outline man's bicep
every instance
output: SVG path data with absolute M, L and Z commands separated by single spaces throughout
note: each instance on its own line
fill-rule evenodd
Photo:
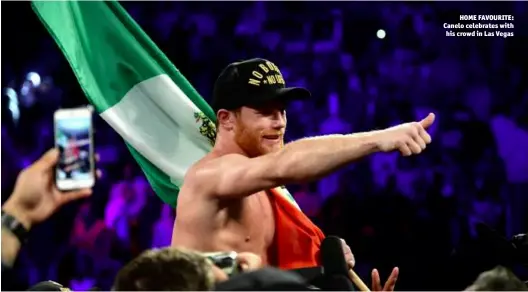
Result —
M 239 155 L 230 155 L 219 159 L 204 169 L 207 174 L 203 179 L 211 191 L 211 195 L 221 197 L 240 197 L 247 196 L 262 190 L 272 188 L 278 185 L 278 180 L 274 170 L 270 167 L 271 163 L 268 162 L 268 158 L 263 156 L 256 158 L 249 158 Z

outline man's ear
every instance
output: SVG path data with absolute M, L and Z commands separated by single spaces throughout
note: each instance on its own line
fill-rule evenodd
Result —
M 217 119 L 219 127 L 226 128 L 224 129 L 230 130 L 234 127 L 235 119 L 235 117 L 234 112 L 222 109 L 218 111 L 217 115 Z

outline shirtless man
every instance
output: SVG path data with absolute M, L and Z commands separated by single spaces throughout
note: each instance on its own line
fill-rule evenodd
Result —
M 286 126 L 285 106 L 289 100 L 310 98 L 310 93 L 304 88 L 286 88 L 281 73 L 273 63 L 262 59 L 252 59 L 229 65 L 221 74 L 216 82 L 212 107 L 217 115 L 217 133 L 215 145 L 211 152 L 189 169 L 179 195 L 172 241 L 173 246 L 183 246 L 202 251 L 247 251 L 261 256 L 264 264 L 273 264 L 267 253 L 275 234 L 275 220 L 267 190 L 290 183 L 302 183 L 318 179 L 346 165 L 375 152 L 399 151 L 406 156 L 421 153 L 432 139 L 425 130 L 434 122 L 434 114 L 421 121 L 404 124 L 383 130 L 344 135 L 333 135 L 301 139 L 284 145 L 283 138 Z M 344 251 L 349 260 L 352 255 L 347 245 Z

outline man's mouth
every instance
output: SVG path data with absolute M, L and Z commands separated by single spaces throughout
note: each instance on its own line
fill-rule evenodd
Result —
M 277 134 L 273 135 L 263 135 L 263 138 L 268 140 L 272 140 L 275 141 L 280 139 L 281 137 L 281 135 Z

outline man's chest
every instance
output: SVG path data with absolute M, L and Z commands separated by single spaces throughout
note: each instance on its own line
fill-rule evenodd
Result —
M 275 221 L 273 207 L 269 197 L 265 192 L 260 192 L 244 199 L 241 205 L 241 209 L 239 221 L 247 231 L 249 236 L 252 238 L 261 240 L 270 243 L 273 239 L 275 228 Z

